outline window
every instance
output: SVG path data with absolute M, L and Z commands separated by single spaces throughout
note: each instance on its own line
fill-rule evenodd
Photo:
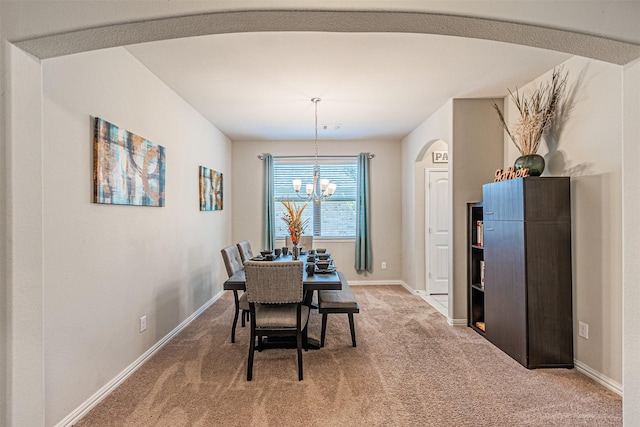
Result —
M 319 159 L 319 179 L 325 178 L 337 184 L 337 190 L 331 198 L 318 203 L 310 202 L 302 215 L 304 219 L 309 219 L 305 234 L 316 237 L 355 238 L 356 216 L 356 194 L 357 162 L 355 156 L 346 158 L 329 158 Z M 305 184 L 312 183 L 315 164 L 315 158 L 280 158 L 274 157 L 274 194 L 276 198 L 281 199 L 289 198 L 300 204 L 306 201 L 297 196 L 292 186 L 292 179 L 302 179 L 302 186 L 301 193 L 305 191 Z M 276 238 L 284 238 L 287 234 L 286 224 L 281 219 L 285 211 L 281 203 L 275 202 L 275 228 Z

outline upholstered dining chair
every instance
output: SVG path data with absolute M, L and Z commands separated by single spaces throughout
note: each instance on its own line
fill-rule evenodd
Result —
M 250 242 L 247 240 L 238 242 L 237 247 L 239 251 L 242 263 L 243 263 L 248 260 L 251 260 L 254 256 L 252 251 Z
M 313 236 L 309 235 L 302 235 L 304 236 L 300 236 L 300 241 L 299 239 L 298 247 L 302 248 L 306 250 L 312 249 L 313 245 Z M 287 248 L 292 248 L 292 243 L 291 236 L 286 236 L 285 242 L 285 246 L 289 247 Z
M 251 334 L 247 368 L 247 380 L 252 381 L 254 352 L 257 348 L 260 352 L 263 348 L 263 337 L 284 336 L 291 336 L 296 338 L 298 369 L 298 377 L 299 381 L 303 380 L 302 342 L 307 342 L 307 324 L 309 316 L 309 307 L 303 304 L 303 261 L 280 262 L 256 261 L 245 261 L 246 289 L 247 298 L 250 308 Z
M 228 276 L 230 277 L 237 272 L 244 268 L 237 245 L 224 247 L 221 251 Z M 242 310 L 242 319 L 241 323 L 243 328 L 245 325 L 245 317 L 249 315 L 249 305 L 246 296 L 246 292 L 239 296 L 237 290 L 233 290 L 235 306 L 235 313 L 231 333 L 231 342 L 235 343 L 235 333 L 239 314 Z

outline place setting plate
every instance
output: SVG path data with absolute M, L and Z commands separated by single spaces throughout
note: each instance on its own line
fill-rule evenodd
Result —
M 316 274 L 328 274 L 333 273 L 337 270 L 336 269 L 335 267 L 330 267 L 326 269 L 318 269 L 316 266 L 315 273 Z

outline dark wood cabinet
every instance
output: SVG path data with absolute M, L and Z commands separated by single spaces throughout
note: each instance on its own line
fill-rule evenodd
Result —
M 528 177 L 483 185 L 483 209 L 484 241 L 483 258 L 485 265 L 484 309 L 485 337 L 495 345 L 527 368 L 560 367 L 573 368 L 573 344 L 570 181 L 569 177 Z

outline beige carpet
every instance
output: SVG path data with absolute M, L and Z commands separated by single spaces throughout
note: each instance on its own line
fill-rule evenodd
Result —
M 527 370 L 468 328 L 448 326 L 444 317 L 422 300 L 399 286 L 353 286 L 362 311 L 355 316 L 358 347 L 351 347 L 347 315 L 329 316 L 326 346 L 322 350 L 304 352 L 304 381 L 298 383 L 295 350 L 267 350 L 255 355 L 253 382 L 246 382 L 247 328 L 238 327 L 235 345 L 228 342 L 234 304 L 230 293 L 219 300 L 79 422 L 77 426 L 451 426 L 622 426 L 622 399 L 573 369 Z M 313 312 L 309 335 L 320 337 L 320 314 Z

